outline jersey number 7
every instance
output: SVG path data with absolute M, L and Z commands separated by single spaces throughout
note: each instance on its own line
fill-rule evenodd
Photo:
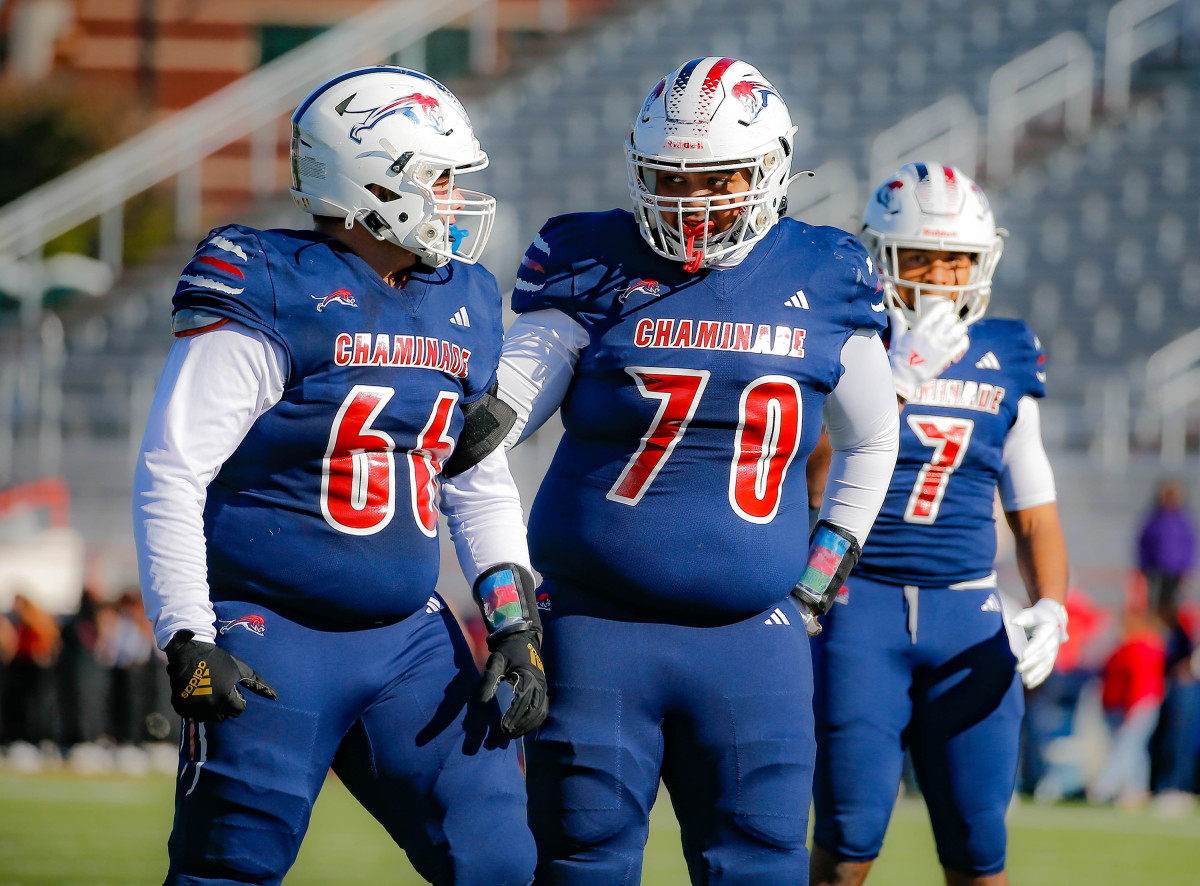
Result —
M 739 423 L 735 433 L 728 491 L 729 504 L 739 517 L 753 523 L 770 523 L 778 512 L 783 482 L 799 447 L 802 427 L 801 391 L 795 380 L 785 376 L 769 375 L 753 380 L 743 389 L 739 402 Z M 636 507 L 670 457 L 694 417 L 710 376 L 710 371 L 653 367 L 626 367 L 643 397 L 660 401 L 656 414 L 639 446 L 606 496 L 609 500 Z
M 974 420 L 943 416 L 921 415 L 906 415 L 907 424 L 924 446 L 932 447 L 934 451 L 928 463 L 922 466 L 918 474 L 903 517 L 906 522 L 927 525 L 935 522 L 952 473 L 961 465 L 968 449 L 974 425 Z

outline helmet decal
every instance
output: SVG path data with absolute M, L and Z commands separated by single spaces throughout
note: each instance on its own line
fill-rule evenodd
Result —
M 905 186 L 902 180 L 893 178 L 879 187 L 874 196 L 875 201 L 884 207 L 884 211 L 890 215 L 900 211 L 901 205 L 897 191 Z
M 435 98 L 425 94 L 413 93 L 380 107 L 356 110 L 346 108 L 347 102 L 343 102 L 337 109 L 340 115 L 364 115 L 363 121 L 354 125 L 349 132 L 349 137 L 357 143 L 362 143 L 362 131 L 374 128 L 377 123 L 393 114 L 400 113 L 415 123 L 427 125 L 440 135 L 450 134 L 445 128 L 445 122 L 439 101 Z
M 734 98 L 739 99 L 746 111 L 746 124 L 753 123 L 767 106 L 771 96 L 778 97 L 778 93 L 770 86 L 761 82 L 750 80 L 744 80 L 734 84 L 731 91 Z
M 651 105 L 661 96 L 665 89 L 667 81 L 663 78 L 647 97 L 639 114 L 639 118 L 645 120 L 649 119 L 648 115 Z

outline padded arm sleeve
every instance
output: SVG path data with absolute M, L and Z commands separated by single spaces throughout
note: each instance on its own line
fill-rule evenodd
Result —
M 1032 395 L 1019 399 L 1017 417 L 1005 439 L 1002 454 L 1003 471 L 999 483 L 999 491 L 1003 509 L 1007 512 L 1025 509 L 1056 501 L 1056 490 L 1053 472 L 1044 448 L 1040 433 L 1040 407 Z
M 443 466 L 442 476 L 448 478 L 455 477 L 479 463 L 490 453 L 501 445 L 516 421 L 516 414 L 512 407 L 497 397 L 498 382 L 494 382 L 490 389 L 463 407 L 464 425 L 452 455 Z
M 570 385 L 580 353 L 590 343 L 590 336 L 580 323 L 560 310 L 546 309 L 520 315 L 507 332 L 497 373 L 500 387 L 499 398 L 516 410 L 517 419 L 505 440 L 505 447 L 510 448 L 534 433 L 560 406 Z
M 825 419 L 832 450 L 827 482 L 819 518 L 845 531 L 862 546 L 885 498 L 898 453 L 899 417 L 888 356 L 878 336 L 873 332 L 857 332 L 843 346 L 841 358 L 845 371 L 825 403 Z
M 179 629 L 190 629 L 200 641 L 214 642 L 214 615 L 208 592 L 203 515 L 208 485 L 226 459 L 233 453 L 257 418 L 277 403 L 283 393 L 286 358 L 266 335 L 233 321 L 216 330 L 174 341 L 155 394 L 135 471 L 133 487 L 133 522 L 145 608 L 161 649 Z
M 444 480 L 441 488 L 443 508 L 461 567 L 468 584 L 474 586 L 481 573 L 498 563 L 514 563 L 531 570 L 520 498 L 508 466 L 505 451 L 501 448 L 493 451 L 478 464 L 456 477 Z

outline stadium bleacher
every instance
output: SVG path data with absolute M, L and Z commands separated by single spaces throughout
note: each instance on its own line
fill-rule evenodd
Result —
M 565 35 L 557 52 L 543 51 L 509 76 L 453 84 L 464 97 L 493 164 L 480 181 L 503 204 L 502 227 L 484 259 L 505 287 L 511 286 L 520 254 L 545 218 L 559 213 L 627 205 L 623 144 L 633 115 L 659 76 L 686 58 L 709 54 L 746 56 L 781 90 L 798 126 L 796 168 L 817 168 L 834 160 L 848 165 L 860 206 L 870 187 L 870 149 L 876 134 L 941 98 L 962 93 L 981 117 L 987 113 L 990 76 L 997 68 L 1065 30 L 1079 31 L 1101 59 L 1110 3 L 1097 0 L 1008 0 L 986 5 L 954 0 L 775 0 L 746 5 L 745 0 L 665 0 L 622 7 L 589 30 Z M 1154 350 L 1200 323 L 1200 108 L 1196 40 L 1187 37 L 1153 59 L 1152 69 L 1135 71 L 1133 110 L 1119 117 L 1097 114 L 1085 139 L 1067 140 L 1050 114 L 1019 146 L 1015 176 L 992 182 L 983 166 L 980 178 L 1011 237 L 996 279 L 995 313 L 1026 317 L 1046 341 L 1054 371 L 1045 434 L 1056 455 L 1094 451 L 1104 414 L 1096 404 L 1095 383 L 1111 376 L 1130 377 Z M 166 347 L 170 292 L 191 244 L 181 244 L 154 265 L 128 270 L 108 298 L 63 311 L 62 467 L 76 498 L 76 521 L 87 538 L 123 544 L 128 534 L 127 486 L 140 427 Z M 37 473 L 36 426 L 43 416 L 32 409 L 15 415 L 14 479 Z M 306 226 L 308 221 L 281 198 L 249 207 L 239 219 L 255 226 Z M 856 228 L 856 219 L 844 215 L 813 220 Z M 795 206 L 807 186 L 803 181 L 792 189 Z

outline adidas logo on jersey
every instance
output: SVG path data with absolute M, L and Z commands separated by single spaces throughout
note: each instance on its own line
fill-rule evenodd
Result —
M 980 611 L 988 611 L 1001 612 L 1003 611 L 999 597 L 996 593 L 991 593 L 980 607 Z
M 974 364 L 977 369 L 1001 370 L 1001 366 L 1000 362 L 993 351 L 988 351 Z
M 431 595 L 426 604 L 425 611 L 428 614 L 433 614 L 441 611 L 444 607 L 444 605 L 438 597 Z
M 451 324 L 467 327 L 471 327 L 468 314 L 465 306 L 458 309 L 450 319 Z
M 809 309 L 809 304 L 802 289 L 796 291 L 795 295 L 784 302 L 785 306 L 804 309 Z
M 194 696 L 212 695 L 210 671 L 206 660 L 201 660 L 197 665 L 187 685 L 180 693 L 181 700 Z
M 780 608 L 776 608 L 767 619 L 764 620 L 764 624 L 771 624 L 790 625 L 790 622 L 786 616 Z

